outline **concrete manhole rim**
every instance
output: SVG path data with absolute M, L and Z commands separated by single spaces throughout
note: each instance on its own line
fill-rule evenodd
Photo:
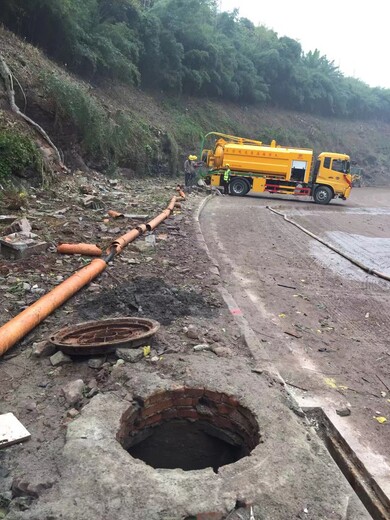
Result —
M 159 390 L 139 399 L 122 414 L 119 429 L 115 438 L 123 448 L 132 456 L 131 450 L 150 436 L 159 431 L 161 427 L 165 427 L 175 422 L 197 425 L 208 434 L 218 439 L 232 444 L 241 449 L 243 454 L 239 456 L 233 461 L 224 463 L 217 467 L 234 464 L 249 456 L 263 440 L 256 414 L 235 396 L 219 391 L 196 387 L 181 387 L 179 388 Z M 141 460 L 148 466 L 158 470 L 183 469 L 183 466 L 169 467 L 150 464 L 141 457 L 136 456 L 137 460 Z M 200 468 L 187 468 L 186 471 L 201 471 L 209 468 L 208 464 Z
M 50 342 L 66 354 L 77 356 L 87 356 L 103 354 L 113 352 L 118 348 L 135 348 L 146 343 L 160 328 L 160 323 L 153 319 L 134 317 L 122 317 L 96 321 L 88 321 L 65 327 L 59 330 L 50 337 Z M 102 340 L 101 338 L 93 339 L 93 335 L 100 332 L 104 332 L 111 338 Z M 79 338 L 83 338 L 84 334 L 84 341 L 79 341 Z M 119 336 L 115 339 L 115 332 Z M 92 335 L 91 340 L 87 335 Z

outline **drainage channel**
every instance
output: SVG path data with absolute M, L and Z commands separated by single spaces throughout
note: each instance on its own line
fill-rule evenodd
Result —
M 370 473 L 360 461 L 321 408 L 302 409 L 310 421 L 315 424 L 315 427 L 319 436 L 324 443 L 328 451 L 351 486 L 374 520 L 390 520 L 390 501 Z

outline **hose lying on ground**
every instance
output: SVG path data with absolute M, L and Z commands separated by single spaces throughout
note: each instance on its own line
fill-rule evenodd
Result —
M 269 206 L 266 206 L 267 209 L 276 214 L 283 217 L 285 221 L 290 223 L 308 235 L 321 243 L 330 249 L 346 259 L 361 269 L 369 274 L 376 276 L 385 280 L 390 281 L 390 275 L 381 272 L 371 268 L 362 263 L 325 240 L 318 236 L 313 233 L 299 224 L 290 219 L 283 213 L 276 210 Z

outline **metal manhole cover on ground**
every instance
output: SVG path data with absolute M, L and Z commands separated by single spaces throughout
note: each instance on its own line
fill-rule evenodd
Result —
M 127 317 L 104 320 L 86 322 L 63 328 L 50 337 L 50 342 L 57 346 L 61 351 L 67 354 L 80 356 L 87 355 L 105 354 L 114 351 L 118 348 L 135 348 L 141 345 L 144 345 L 147 340 L 157 332 L 160 326 L 159 322 L 144 318 Z

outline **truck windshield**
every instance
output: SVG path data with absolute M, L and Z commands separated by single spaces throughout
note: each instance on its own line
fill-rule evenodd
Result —
M 332 166 L 332 170 L 335 171 L 345 173 L 349 173 L 350 171 L 350 162 L 346 160 L 334 159 L 333 158 Z

